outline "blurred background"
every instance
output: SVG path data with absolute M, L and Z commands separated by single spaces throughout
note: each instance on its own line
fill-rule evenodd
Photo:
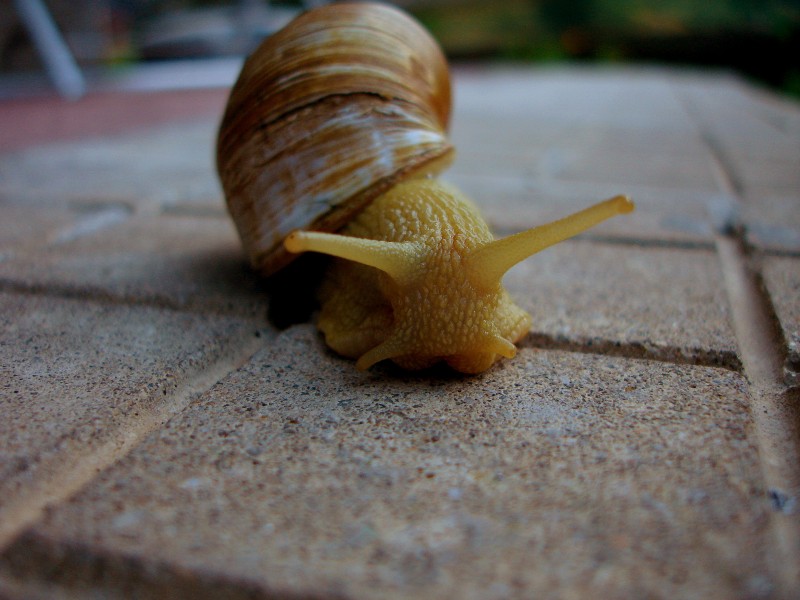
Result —
M 641 62 L 674 65 L 719 67 L 734 70 L 755 81 L 800 98 L 800 0 L 405 0 L 395 2 L 419 18 L 437 37 L 452 61 L 508 61 L 544 63 L 562 61 Z M 41 5 L 60 33 L 65 46 L 81 71 L 131 69 L 139 65 L 167 61 L 234 57 L 246 54 L 265 36 L 280 27 L 300 11 L 323 1 L 293 1 L 241 0 L 228 2 L 201 0 L 0 0 L 0 83 L 45 70 L 41 49 L 30 29 L 31 5 Z

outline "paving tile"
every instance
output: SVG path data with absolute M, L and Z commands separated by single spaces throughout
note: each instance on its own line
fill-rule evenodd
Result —
M 76 204 L 59 205 L 45 204 L 36 205 L 28 202 L 16 203 L 0 199 L 0 261 L 7 260 L 19 254 L 68 239 L 78 237 L 98 228 L 125 220 L 131 211 L 124 205 L 86 203 L 82 205 Z
M 489 598 L 569 596 L 769 598 L 773 588 L 766 531 L 766 491 L 760 476 L 744 378 L 727 370 L 528 349 L 482 376 L 465 379 L 435 375 L 410 376 L 381 368 L 366 374 L 355 371 L 352 362 L 329 354 L 309 324 L 291 329 L 179 415 L 67 503 L 55 508 L 8 548 L 0 561 L 4 574 L 104 595 L 123 585 L 128 595 L 145 588 L 154 596 L 184 593 L 181 581 L 223 582 L 233 597 L 273 593 L 285 597 Z
M 795 385 L 800 384 L 800 257 L 784 257 L 766 256 L 764 260 L 762 277 L 773 307 L 776 313 L 786 347 L 787 356 L 785 366 L 788 383 Z
M 0 156 L 0 196 L 22 200 L 50 200 L 60 202 L 71 200 L 116 202 L 158 209 L 177 202 L 222 205 L 222 196 L 214 165 L 216 122 L 207 118 L 202 121 L 170 125 L 123 136 L 51 144 Z
M 573 241 L 559 244 L 515 266 L 506 276 L 504 283 L 519 305 L 530 312 L 533 318 L 531 343 L 558 343 L 610 352 L 626 345 L 634 356 L 636 350 L 666 359 L 720 365 L 735 368 L 741 367 L 735 335 L 721 271 L 715 253 L 706 250 L 675 248 L 642 247 Z
M 621 150 L 603 151 L 589 147 L 580 149 L 573 160 L 563 168 L 560 176 L 567 180 L 612 182 L 622 184 L 644 184 L 665 187 L 688 187 L 706 191 L 714 191 L 718 189 L 718 180 L 714 170 L 714 162 L 710 156 L 694 157 L 690 155 L 675 157 L 666 156 L 655 152 L 628 152 Z
M 38 97 L 22 97 L 11 99 L 14 95 L 6 88 L 0 113 L 0 128 L 4 133 L 0 143 L 0 154 L 61 140 L 117 135 L 158 125 L 164 127 L 166 123 L 183 122 L 203 117 L 213 119 L 222 113 L 229 91 L 222 87 L 215 89 L 188 89 L 169 91 L 157 88 L 153 89 L 151 80 L 149 90 L 159 93 L 137 92 L 93 92 L 76 101 L 66 102 L 55 94 Z M 165 69 L 181 69 L 183 75 L 190 66 L 183 63 L 180 67 L 165 65 Z M 168 88 L 175 84 L 175 73 L 169 76 Z M 137 78 L 136 74 L 127 73 L 127 77 Z M 198 65 L 201 69 L 209 67 Z
M 763 250 L 779 252 L 800 252 L 800 185 L 793 192 L 780 194 L 770 193 L 749 193 L 745 195 L 742 202 L 741 217 L 748 243 L 754 247 Z
M 717 143 L 720 150 L 734 151 L 754 157 L 783 158 L 796 155 L 800 148 L 800 141 L 797 137 L 800 109 L 796 103 L 786 100 L 777 111 L 777 96 L 766 98 L 736 76 L 722 74 L 710 77 L 690 76 L 673 80 L 675 92 L 688 109 L 696 124 Z
M 668 78 L 652 79 L 646 84 L 639 80 L 606 78 L 600 86 L 590 75 L 584 82 L 577 78 L 550 77 L 540 72 L 537 77 L 499 79 L 481 82 L 490 92 L 470 90 L 470 81 L 456 79 L 456 99 L 461 91 L 468 99 L 465 107 L 457 101 L 453 125 L 453 140 L 458 151 L 457 166 L 469 173 L 501 175 L 510 173 L 576 180 L 669 186 L 717 190 L 713 158 L 702 138 L 696 131 L 687 131 L 680 127 L 697 128 L 690 117 L 682 111 L 680 102 L 671 92 Z M 658 119 L 663 115 L 670 115 L 669 127 Z M 503 110 L 492 110 L 494 100 Z M 524 100 L 522 106 L 513 100 Z
M 797 163 L 800 159 L 800 110 L 728 77 L 662 69 L 561 69 L 456 69 L 453 135 L 460 156 L 445 176 L 476 200 L 500 235 L 558 218 L 618 192 L 632 195 L 638 210 L 519 264 L 504 280 L 515 299 L 533 315 L 533 328 L 516 357 L 477 377 L 463 378 L 438 370 L 413 376 L 383 365 L 365 374 L 326 349 L 311 324 L 298 325 L 267 341 L 254 337 L 278 302 L 249 270 L 225 209 L 213 166 L 214 119 L 0 154 L 0 482 L 0 541 L 22 528 L 12 517 L 27 510 L 23 534 L 0 551 L 0 596 L 15 589 L 20 597 L 460 597 L 777 597 L 780 570 L 797 552 L 786 530 L 791 500 L 767 463 L 777 456 L 796 456 L 796 428 L 768 412 L 757 388 L 750 395 L 734 335 L 714 237 L 732 223 L 743 223 L 747 242 L 759 250 L 761 280 L 788 347 L 786 384 L 796 385 L 800 368 Z M 258 347 L 263 349 L 238 372 L 232 365 Z M 781 389 L 781 398 L 791 402 L 797 390 Z
M 450 170 L 467 174 L 493 176 L 506 176 L 553 177 L 571 157 L 570 153 L 587 137 L 589 130 L 585 128 L 567 127 L 561 124 L 552 124 L 531 118 L 519 123 L 520 119 L 512 117 L 505 117 L 489 119 L 475 115 L 455 114 L 451 139 L 456 149 L 456 158 Z
M 591 234 L 676 243 L 711 245 L 716 231 L 724 230 L 733 219 L 735 200 L 720 182 L 717 158 L 703 136 L 698 121 L 687 111 L 682 97 L 675 88 L 680 79 L 672 75 L 626 73 L 626 77 L 614 77 L 614 70 L 602 72 L 602 82 L 597 81 L 597 72 L 588 72 L 585 79 L 563 71 L 549 73 L 540 69 L 532 78 L 492 73 L 484 77 L 466 75 L 457 80 L 453 138 L 458 154 L 453 167 L 443 175 L 476 200 L 492 224 L 500 230 L 515 230 L 574 211 L 604 197 L 626 192 L 637 200 L 637 213 L 605 224 Z M 492 110 L 493 102 L 504 107 L 501 111 Z
M 774 194 L 797 194 L 800 189 L 800 149 L 792 154 L 782 153 L 780 158 L 776 157 L 769 158 L 761 156 L 757 158 L 748 153 L 740 153 L 736 150 L 728 151 L 728 158 L 732 165 L 731 171 L 735 173 L 735 179 L 745 193 L 749 193 L 755 195 Z
M 451 137 L 457 151 L 456 166 L 464 164 L 467 171 L 491 174 L 507 173 L 550 174 L 554 176 L 565 169 L 568 158 L 579 150 L 612 156 L 619 154 L 647 154 L 662 157 L 707 159 L 710 151 L 701 138 L 684 132 L 667 130 L 654 132 L 650 129 L 614 128 L 597 123 L 584 124 L 580 120 L 563 122 L 544 119 L 531 108 L 527 115 L 501 113 L 488 116 L 485 111 L 456 111 L 454 116 Z
M 732 78 L 728 80 L 718 80 L 717 84 L 710 86 L 705 82 L 698 84 L 677 86 L 704 137 L 714 149 L 733 182 L 742 193 L 771 194 L 796 192 L 800 183 L 800 173 L 796 166 L 800 161 L 800 141 L 796 123 L 800 122 L 800 106 L 786 102 L 778 115 L 773 102 L 769 103 L 742 85 L 740 80 Z
M 469 121 L 456 118 L 454 131 L 462 133 L 453 137 L 457 150 L 457 158 L 453 168 L 470 174 L 503 175 L 524 175 L 537 178 L 598 183 L 615 183 L 629 185 L 644 185 L 675 189 L 688 188 L 700 191 L 717 191 L 719 187 L 714 158 L 707 148 L 695 137 L 664 134 L 673 141 L 655 142 L 653 132 L 601 129 L 589 126 L 572 128 L 543 135 L 535 118 L 527 119 L 525 125 L 517 125 L 514 119 L 495 120 L 492 131 L 484 131 L 486 124 Z M 655 147 L 648 149 L 644 147 L 648 142 Z
M 110 441 L 126 439 L 126 427 L 146 415 L 163 408 L 178 387 L 226 355 L 237 355 L 259 335 L 259 323 L 242 319 L 202 316 L 144 307 L 134 307 L 25 294 L 0 294 L 0 487 L 0 515 L 26 497 L 24 493 L 71 468 L 80 469 L 80 460 Z M 6 525 L 0 517 L 0 530 Z
M 660 242 L 677 244 L 713 246 L 715 232 L 721 230 L 734 214 L 734 198 L 727 193 L 652 187 L 625 183 L 591 182 L 570 182 L 520 176 L 486 176 L 467 173 L 457 168 L 442 176 L 478 204 L 487 221 L 500 236 L 557 219 L 587 207 L 596 202 L 621 193 L 629 195 L 636 204 L 636 211 L 623 217 L 612 219 L 590 230 L 583 237 L 609 237 L 646 242 Z
M 80 293 L 108 296 L 132 302 L 151 303 L 186 309 L 222 312 L 265 317 L 267 309 L 267 298 L 260 281 L 247 265 L 240 242 L 230 218 L 161 215 L 135 218 L 97 232 L 35 252 L 20 255 L 14 259 L 0 263 L 0 279 L 18 287 L 39 289 L 49 287 Z
M 519 69 L 492 68 L 457 71 L 454 96 L 455 115 L 476 113 L 491 117 L 499 114 L 518 117 L 520 121 L 533 118 L 556 124 L 598 126 L 602 128 L 644 130 L 653 132 L 694 133 L 697 125 L 686 111 L 682 99 L 674 91 L 676 78 L 674 72 L 626 68 L 593 68 L 569 67 L 553 69 L 544 68 L 527 71 L 522 77 Z

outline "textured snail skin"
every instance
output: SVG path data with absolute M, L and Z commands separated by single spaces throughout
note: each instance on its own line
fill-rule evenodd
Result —
M 289 252 L 317 251 L 341 258 L 330 267 L 319 293 L 322 306 L 318 324 L 329 346 L 344 356 L 358 358 L 356 366 L 362 370 L 388 358 L 405 369 L 423 369 L 443 360 L 459 372 L 476 373 L 489 369 L 500 356 L 510 358 L 516 355 L 515 343 L 527 333 L 531 322 L 530 315 L 514 304 L 500 282 L 508 268 L 540 250 L 580 232 L 612 216 L 633 210 L 630 199 L 620 195 L 566 218 L 496 241 L 474 205 L 456 189 L 431 179 L 413 179 L 395 186 L 362 211 L 340 234 L 294 231 L 284 243 Z

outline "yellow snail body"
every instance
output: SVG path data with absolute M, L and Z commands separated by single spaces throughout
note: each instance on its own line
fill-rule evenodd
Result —
M 363 370 L 387 358 L 407 369 L 425 368 L 441 361 L 466 374 L 484 371 L 500 358 L 516 355 L 515 344 L 528 332 L 531 316 L 514 304 L 500 282 L 507 269 L 540 250 L 579 233 L 608 218 L 634 209 L 630 199 L 620 195 L 556 222 L 495 241 L 475 205 L 454 188 L 431 178 L 449 163 L 454 152 L 446 137 L 450 106 L 450 90 L 445 59 L 435 42 L 414 20 L 396 9 L 376 4 L 334 4 L 305 13 L 259 47 L 246 64 L 232 92 L 219 134 L 217 162 L 228 205 L 254 267 L 269 275 L 291 260 L 291 253 L 315 251 L 336 257 L 318 291 L 321 308 L 318 325 L 330 346 L 340 354 L 357 359 L 356 367 Z M 316 114 L 321 110 L 330 112 L 327 121 Z

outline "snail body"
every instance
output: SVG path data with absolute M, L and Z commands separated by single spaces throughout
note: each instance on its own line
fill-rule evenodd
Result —
M 286 238 L 285 245 L 290 252 L 316 251 L 338 257 L 326 275 L 319 294 L 322 307 L 318 324 L 329 346 L 341 354 L 358 359 L 356 365 L 363 370 L 386 358 L 407 369 L 423 369 L 443 360 L 458 372 L 477 373 L 487 369 L 500 357 L 513 358 L 516 353 L 515 343 L 529 331 L 531 316 L 513 303 L 500 281 L 507 270 L 530 255 L 574 235 L 611 216 L 632 210 L 633 206 L 626 196 L 617 196 L 564 219 L 495 241 L 475 205 L 453 187 L 431 179 L 416 179 L 399 184 L 373 202 L 339 234 L 297 231 Z
M 335 256 L 318 292 L 321 307 L 318 324 L 329 345 L 340 354 L 357 359 L 356 366 L 362 370 L 388 358 L 406 369 L 421 369 L 443 361 L 462 373 L 485 371 L 501 357 L 514 357 L 517 343 L 529 330 L 531 317 L 514 303 L 500 283 L 506 271 L 526 257 L 633 207 L 628 197 L 618 196 L 555 222 L 495 241 L 476 206 L 458 190 L 433 178 L 452 160 L 453 149 L 446 137 L 450 108 L 450 87 L 445 60 L 434 40 L 414 20 L 396 9 L 376 4 L 334 4 L 307 12 L 267 41 L 247 61 L 231 95 L 218 138 L 217 162 L 228 205 L 253 265 L 268 276 L 288 262 L 293 254 L 309 251 Z

